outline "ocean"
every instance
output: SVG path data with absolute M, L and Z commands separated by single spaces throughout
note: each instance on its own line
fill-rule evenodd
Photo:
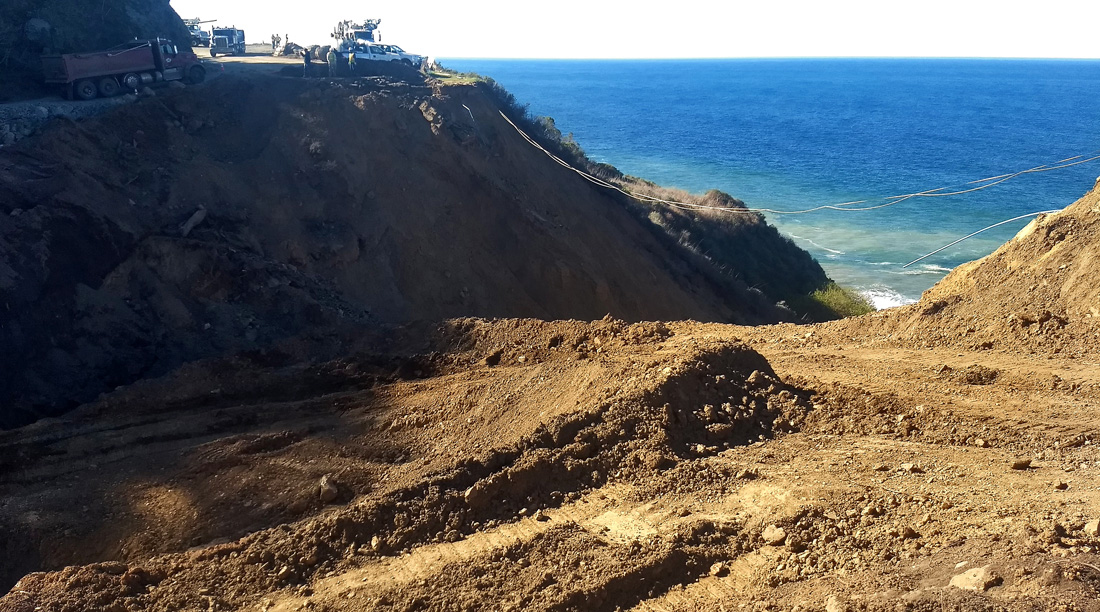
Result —
M 861 200 L 869 202 L 851 208 L 888 203 L 890 196 L 940 189 L 944 193 L 981 187 L 973 181 L 1057 163 L 1070 157 L 1100 155 L 1100 60 L 857 59 L 633 60 L 497 60 L 441 59 L 448 68 L 490 76 L 529 106 L 531 114 L 553 117 L 560 131 L 571 134 L 591 158 L 660 184 L 698 192 L 719 188 L 752 207 L 791 211 Z M 905 269 L 902 265 L 981 228 L 1019 215 L 1067 206 L 1091 188 L 1100 173 L 1100 160 L 1051 171 L 1029 173 L 975 192 L 947 197 L 919 197 L 870 211 L 822 211 L 795 215 L 767 214 L 768 220 L 815 257 L 833 279 L 864 294 L 879 308 L 911 302 L 957 265 L 989 254 L 1028 223 L 1025 219 L 991 230 Z

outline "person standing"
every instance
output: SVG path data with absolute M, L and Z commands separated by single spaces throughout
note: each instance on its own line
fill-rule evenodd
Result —
M 335 48 L 330 48 L 327 55 L 326 60 L 328 64 L 328 69 L 329 77 L 337 77 L 337 67 L 338 57 Z
M 311 78 L 311 54 L 310 49 L 307 48 L 302 50 L 303 64 L 303 74 L 304 78 Z
M 349 72 L 353 76 L 357 74 L 356 51 L 353 47 L 349 52 L 348 63 Z
M 273 54 L 276 51 L 277 47 L 277 35 L 272 33 L 271 38 L 272 50 Z

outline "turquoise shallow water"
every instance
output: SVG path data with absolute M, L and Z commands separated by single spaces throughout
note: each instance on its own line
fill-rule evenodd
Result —
M 1100 61 L 855 59 L 622 61 L 618 60 L 451 60 L 443 65 L 494 77 L 537 115 L 552 116 L 563 133 L 572 133 L 591 158 L 664 185 L 698 192 L 717 187 L 754 207 L 793 210 L 857 200 L 883 201 L 884 197 L 944 187 L 966 187 L 967 182 L 1056 162 L 1076 155 L 1100 154 Z M 804 215 L 768 215 L 769 220 L 817 258 L 832 278 L 867 294 L 880 308 L 913 300 L 956 265 L 989 254 L 1028 222 L 1024 220 L 993 230 L 904 270 L 901 265 L 984 226 L 1025 213 L 1067 206 L 1090 188 L 1100 172 L 1100 160 L 1057 171 L 1029 174 L 975 193 L 943 198 L 921 198 L 866 212 L 823 211 Z

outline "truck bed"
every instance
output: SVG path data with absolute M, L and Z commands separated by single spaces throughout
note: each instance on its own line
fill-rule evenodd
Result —
M 147 71 L 155 69 L 154 57 L 151 46 L 147 43 L 136 47 L 88 53 L 43 56 L 42 60 L 45 79 L 46 83 L 70 83 L 81 79 L 135 72 Z

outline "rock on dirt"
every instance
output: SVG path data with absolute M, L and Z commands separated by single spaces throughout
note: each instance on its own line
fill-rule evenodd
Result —
M 972 591 L 984 591 L 1001 584 L 1004 580 L 988 566 L 974 568 L 966 571 L 953 577 L 950 582 L 949 586 Z
M 1013 460 L 1010 467 L 1014 470 L 1028 470 L 1031 466 L 1032 460 L 1025 458 L 1020 458 Z
M 319 486 L 319 498 L 324 503 L 328 503 L 333 501 L 339 496 L 339 486 L 332 475 L 326 475 L 321 478 Z
M 825 612 L 849 612 L 849 607 L 847 603 L 835 595 L 831 595 L 826 599 L 825 606 Z
M 787 533 L 784 529 L 772 524 L 765 528 L 762 534 L 764 540 L 768 545 L 778 546 L 783 544 L 787 537 Z

